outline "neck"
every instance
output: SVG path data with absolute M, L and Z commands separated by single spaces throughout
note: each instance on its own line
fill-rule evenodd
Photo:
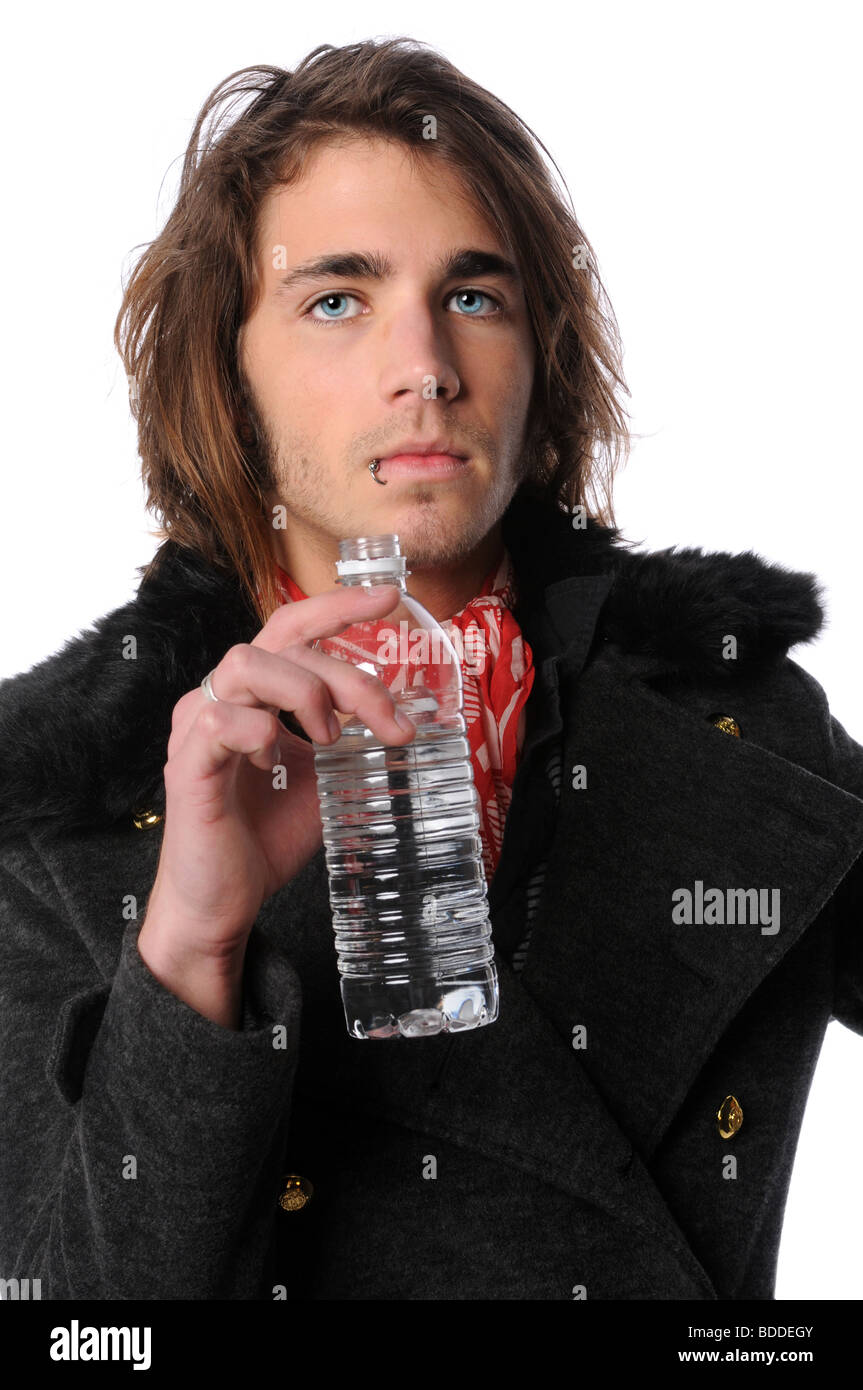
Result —
M 405 583 L 409 592 L 439 621 L 450 618 L 478 595 L 490 571 L 499 564 L 505 550 L 499 520 L 478 545 L 467 555 L 449 564 L 425 567 L 412 563 L 410 553 L 406 552 L 406 567 L 410 572 Z M 338 546 L 328 538 L 299 536 L 286 530 L 274 532 L 275 559 L 305 594 L 311 596 L 332 590 L 335 586 L 335 563 L 338 558 Z

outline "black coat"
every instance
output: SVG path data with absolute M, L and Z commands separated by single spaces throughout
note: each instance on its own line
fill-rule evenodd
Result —
M 42 1298 L 770 1299 L 789 1175 L 813 1072 L 830 1016 L 863 1033 L 863 749 L 831 718 L 822 689 L 786 652 L 816 635 L 823 620 L 816 580 L 747 554 L 627 551 L 614 531 L 517 497 L 503 522 L 519 585 L 518 617 L 537 657 L 537 681 L 528 703 L 528 736 L 490 897 L 501 992 L 499 1021 L 467 1034 L 377 1043 L 349 1039 L 342 1014 L 323 849 L 262 909 L 247 946 L 242 1030 L 227 1030 L 200 1015 L 154 980 L 135 949 L 161 841 L 162 777 L 173 705 L 238 641 L 249 641 L 259 626 L 236 583 L 169 542 L 135 598 L 30 670 L 0 685 L 0 1276 L 42 1280 Z M 679 921 L 679 891 L 764 889 L 765 913 L 756 921 Z M 536 797 L 555 749 L 561 769 L 559 804 Z M 282 1210 L 287 1173 L 304 1177 L 312 1196 Z M 743 1121 L 730 1138 L 720 1133 L 718 1110 L 734 1097 Z M 287 1047 L 274 1046 L 273 1024 L 287 1025 Z

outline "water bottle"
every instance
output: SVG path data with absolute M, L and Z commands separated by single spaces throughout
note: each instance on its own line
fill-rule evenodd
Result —
M 404 746 L 383 746 L 356 714 L 341 714 L 342 732 L 334 744 L 313 744 L 342 999 L 349 1036 L 359 1039 L 416 1038 L 483 1027 L 497 1019 L 499 997 L 480 835 L 479 807 L 463 713 L 463 680 L 459 656 L 447 632 L 406 589 L 406 564 L 395 533 L 339 541 L 338 582 L 347 585 L 395 584 L 401 596 L 398 606 L 383 618 L 356 623 L 334 636 L 317 639 L 314 647 L 337 659 L 349 660 L 381 679 L 417 727 L 413 740 Z

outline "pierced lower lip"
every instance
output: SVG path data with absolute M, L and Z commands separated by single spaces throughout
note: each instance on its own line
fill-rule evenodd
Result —
M 385 480 L 390 477 L 405 476 L 417 477 L 421 475 L 429 477 L 443 477 L 456 475 L 466 467 L 467 459 L 448 454 L 412 455 L 408 453 L 381 459 L 377 475 Z

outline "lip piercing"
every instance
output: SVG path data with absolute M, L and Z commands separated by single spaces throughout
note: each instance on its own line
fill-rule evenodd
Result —
M 369 469 L 375 482 L 379 483 L 381 485 L 387 485 L 386 481 L 379 479 L 376 475 L 380 465 L 380 459 L 374 459 L 369 465 Z

